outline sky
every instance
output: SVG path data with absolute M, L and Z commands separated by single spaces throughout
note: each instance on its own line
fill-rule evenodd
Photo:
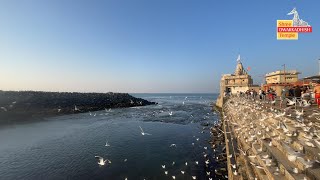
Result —
M 249 73 L 257 84 L 261 83 L 266 73 L 282 69 L 282 65 L 286 64 L 287 69 L 296 69 L 302 73 L 300 77 L 310 76 L 318 73 L 318 60 L 320 56 L 320 31 L 319 0 L 270 0 L 266 1 L 248 0 L 227 0 L 223 1 L 211 0 L 95 0 L 50 0 L 46 1 L 38 0 L 1 0 L 0 5 L 0 90 L 30 90 L 53 91 L 95 92 L 164 93 L 213 93 L 219 91 L 219 81 L 222 74 L 234 73 L 237 56 L 241 54 L 243 64 L 245 68 L 250 67 Z M 296 7 L 301 19 L 308 22 L 313 27 L 313 33 L 299 34 L 299 40 L 283 41 L 276 40 L 276 21 L 280 19 L 293 19 L 286 14 Z

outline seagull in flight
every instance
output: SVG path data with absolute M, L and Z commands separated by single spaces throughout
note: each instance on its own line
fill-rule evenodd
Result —
M 142 126 L 139 126 L 141 130 L 141 134 L 144 136 L 145 135 L 150 135 L 152 134 L 146 133 L 145 133 L 141 127 Z
M 94 157 L 99 159 L 98 164 L 101 166 L 103 166 L 107 163 L 111 164 L 111 161 L 107 159 L 105 161 L 103 157 L 99 156 L 96 156 Z

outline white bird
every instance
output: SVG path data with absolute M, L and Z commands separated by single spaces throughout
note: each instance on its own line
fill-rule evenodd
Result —
M 297 116 L 299 117 L 303 115 L 304 113 L 303 108 L 302 111 L 295 110 Z
M 286 98 L 288 106 L 289 104 L 290 106 L 295 104 L 296 102 L 287 98 Z
M 145 133 L 141 127 L 142 126 L 139 126 L 141 130 L 141 134 L 144 136 L 145 135 L 150 135 L 152 134 L 146 133 Z
M 237 172 L 236 169 L 233 173 L 235 176 L 239 174 Z
M 80 111 L 79 110 L 75 104 L 74 110 L 76 111 Z
M 171 144 L 170 147 L 176 147 L 176 144 Z
M 165 169 L 165 165 L 161 165 L 163 169 Z
M 198 165 L 200 163 L 197 161 L 194 162 Z
M 192 176 L 192 179 L 196 179 L 196 176 Z
M 171 177 L 174 179 L 176 179 L 176 177 L 174 176 Z
M 107 146 L 107 147 L 111 145 L 107 143 L 109 142 L 107 140 L 105 146 Z
M 188 163 L 186 161 L 185 163 L 186 167 Z
M 110 164 L 111 164 L 111 161 L 107 159 L 105 161 L 103 157 L 99 156 L 96 156 L 94 157 L 99 159 L 98 163 L 100 166 L 104 166 L 106 163 L 106 162 Z
M 185 174 L 185 171 L 181 171 L 182 174 Z
M 7 112 L 7 109 L 5 107 L 1 107 L 1 109 Z
M 60 110 L 62 109 L 58 109 L 58 112 L 62 111 Z
M 236 169 L 236 164 L 233 164 L 231 163 L 232 168 Z
M 199 141 L 199 138 L 195 139 L 198 141 Z
M 169 111 L 169 115 L 172 116 L 173 114 L 172 110 L 170 113 Z
M 207 172 L 206 170 L 206 173 L 209 177 L 211 173 L 212 172 Z
M 176 164 L 175 163 L 173 160 L 172 165 L 172 166 Z
M 168 175 L 168 171 L 165 171 L 165 174 Z

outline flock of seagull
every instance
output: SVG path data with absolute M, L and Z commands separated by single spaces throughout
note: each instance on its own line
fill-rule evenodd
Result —
M 306 101 L 301 101 L 298 106 L 293 106 L 298 102 L 288 99 L 288 107 L 278 108 L 275 101 L 264 101 L 243 97 L 233 97 L 226 101 L 223 107 L 223 119 L 226 129 L 228 129 L 228 143 L 231 150 L 228 156 L 230 160 L 234 176 L 239 175 L 239 168 L 236 159 L 238 157 L 243 157 L 251 165 L 252 169 L 263 172 L 269 172 L 274 176 L 285 176 L 280 171 L 280 161 L 285 164 L 284 167 L 289 167 L 285 170 L 293 177 L 299 179 L 308 179 L 305 173 L 308 168 L 314 167 L 315 164 L 319 164 L 318 158 L 320 157 L 320 110 L 310 108 L 310 102 Z M 252 178 L 258 178 L 253 175 L 247 175 Z M 297 165 L 302 163 L 303 167 Z M 232 143 L 237 142 L 237 146 Z
M 200 137 L 193 136 L 194 140 L 191 144 L 194 148 L 198 148 L 198 147 L 202 148 L 202 154 L 203 158 L 196 160 L 193 162 L 189 161 L 185 161 L 183 165 L 180 163 L 180 170 L 173 170 L 174 173 L 170 172 L 170 168 L 168 169 L 169 166 L 172 167 L 176 166 L 178 167 L 175 161 L 168 163 L 159 165 L 159 169 L 162 169 L 164 175 L 171 179 L 178 179 L 180 178 L 179 174 L 188 179 L 189 178 L 194 180 L 197 179 L 208 179 L 210 180 L 219 178 L 220 179 L 227 179 L 227 175 L 221 172 L 221 170 L 225 172 L 227 168 L 221 168 L 212 170 L 213 165 L 218 166 L 214 163 L 220 162 L 225 164 L 225 161 L 221 155 L 216 155 L 218 147 L 219 146 L 223 145 L 223 141 L 221 138 L 217 145 L 212 139 L 210 142 L 214 153 L 213 155 L 208 146 L 198 146 L 196 142 L 200 141 Z M 205 171 L 205 177 L 200 176 L 196 173 L 192 172 L 188 172 L 187 166 L 194 167 L 205 167 L 203 171 Z M 106 166 L 111 165 L 111 160 L 100 156 L 94 156 L 98 160 L 97 163 L 100 166 Z M 201 129 L 199 133 L 204 133 L 205 130 L 209 130 L 214 140 L 214 136 L 218 134 L 219 137 L 216 140 L 223 137 L 221 132 L 214 132 L 215 129 L 205 127 L 199 128 Z M 141 136 L 152 136 L 152 134 L 146 131 L 140 126 L 138 126 Z M 167 148 L 176 148 L 180 144 L 173 143 Z M 220 126 L 220 122 L 213 122 L 214 126 L 216 127 Z M 112 145 L 107 140 L 104 146 L 109 147 Z M 173 115 L 173 111 L 169 111 L 168 113 L 169 117 Z M 96 115 L 90 112 L 90 116 Z M 123 179 L 128 180 L 128 176 Z M 185 101 L 181 102 L 184 106 Z M 106 111 L 112 111 L 107 109 L 106 109 Z M 126 159 L 123 161 L 125 162 L 128 160 Z M 216 114 L 216 112 L 213 113 Z

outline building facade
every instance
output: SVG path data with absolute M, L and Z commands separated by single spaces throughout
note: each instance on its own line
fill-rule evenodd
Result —
M 289 83 L 294 83 L 298 81 L 298 74 L 301 74 L 297 71 L 295 70 L 291 70 L 283 71 L 285 70 L 280 70 L 278 71 L 272 72 L 265 75 L 266 84 L 272 84 Z

